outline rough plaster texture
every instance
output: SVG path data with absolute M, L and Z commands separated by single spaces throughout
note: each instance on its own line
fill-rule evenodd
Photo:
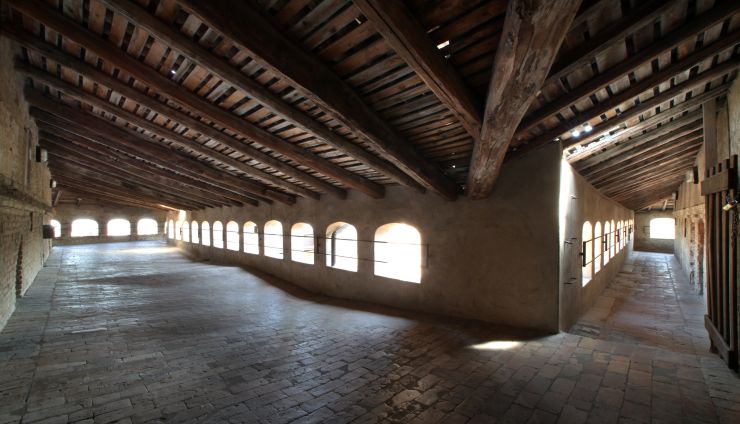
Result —
M 22 79 L 13 72 L 13 47 L 7 39 L 1 38 L 0 43 L 0 329 L 2 329 L 15 308 L 16 297 L 24 295 L 50 251 L 50 242 L 42 239 L 41 226 L 47 221 L 50 201 L 49 172 L 45 164 L 35 162 L 35 148 L 37 144 L 37 129 L 27 113 L 27 105 L 22 97 Z
M 110 205 L 86 202 L 78 205 L 66 204 L 57 206 L 54 211 L 54 218 L 61 223 L 61 236 L 54 239 L 54 245 L 65 245 L 95 243 L 104 243 L 120 241 L 153 240 L 162 240 L 166 212 L 159 210 L 119 205 Z M 82 218 L 96 220 L 101 235 L 95 237 L 70 237 L 71 225 L 73 221 Z M 131 227 L 131 236 L 107 236 L 106 231 L 108 221 L 119 218 L 129 220 Z M 158 223 L 158 235 L 140 236 L 136 233 L 138 220 L 144 218 L 155 219 Z
M 188 213 L 188 219 L 208 222 L 236 220 L 240 225 L 249 220 L 256 222 L 262 232 L 266 221 L 276 219 L 281 222 L 286 236 L 293 224 L 303 222 L 312 224 L 315 234 L 323 236 L 328 225 L 341 220 L 355 225 L 358 233 L 359 270 L 352 272 L 327 267 L 323 256 L 317 255 L 314 266 L 291 261 L 289 254 L 289 237 L 283 237 L 286 256 L 283 260 L 174 241 L 194 257 L 243 265 L 264 271 L 318 293 L 411 309 L 553 331 L 558 331 L 558 204 L 560 153 L 558 146 L 552 146 L 507 164 L 492 195 L 487 200 L 473 201 L 463 198 L 450 203 L 432 194 L 418 194 L 402 187 L 388 187 L 385 199 L 375 200 L 352 192 L 345 201 L 326 196 L 319 202 L 302 199 L 290 207 L 275 204 L 256 207 L 209 209 Z M 378 226 L 393 222 L 408 223 L 420 231 L 423 244 L 428 245 L 428 260 L 420 285 L 373 275 L 373 235 Z
M 589 221 L 593 227 L 597 222 L 601 222 L 603 232 L 603 224 L 607 221 L 628 221 L 634 218 L 633 212 L 603 195 L 574 170 L 569 164 L 563 162 L 561 177 L 560 202 L 561 211 L 560 278 L 560 330 L 568 330 L 585 313 L 593 306 L 605 288 L 619 272 L 625 260 L 632 251 L 633 238 L 623 249 L 614 255 L 606 265 L 602 264 L 599 272 L 594 274 L 591 280 L 584 286 L 582 282 L 582 230 L 584 222 Z
M 665 253 L 674 253 L 674 239 L 654 239 L 650 238 L 650 220 L 657 218 L 674 218 L 672 209 L 664 211 L 655 211 L 639 212 L 635 213 L 635 237 L 634 250 Z M 678 228 L 675 232 L 678 233 Z

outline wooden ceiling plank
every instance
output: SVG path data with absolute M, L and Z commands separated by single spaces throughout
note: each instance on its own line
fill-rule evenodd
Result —
M 632 85 L 627 89 L 612 96 L 607 99 L 580 113 L 574 118 L 564 122 L 527 142 L 528 144 L 546 143 L 580 125 L 598 118 L 602 115 L 634 99 L 647 91 L 652 90 L 674 77 L 681 75 L 685 71 L 735 45 L 740 41 L 740 30 L 721 38 L 717 41 L 694 52 L 683 59 L 670 65 L 646 78 Z M 517 132 L 517 136 L 532 128 L 539 122 L 523 122 Z M 695 77 L 700 79 L 702 75 L 707 76 L 711 69 Z M 690 81 L 683 82 L 680 86 Z
M 198 153 L 255 177 L 276 185 L 288 191 L 316 198 L 316 194 L 305 189 L 301 191 L 300 187 L 266 173 L 262 173 L 250 166 L 227 155 L 207 147 L 177 132 L 171 131 L 140 116 L 121 108 L 78 87 L 63 81 L 29 64 L 21 63 L 16 64 L 16 69 L 34 79 L 57 89 L 67 95 L 80 101 L 105 111 L 138 127 L 168 140 L 178 147 L 190 149 Z M 265 197 L 274 198 L 273 191 L 265 191 Z M 283 193 L 279 193 L 274 200 L 281 201 Z M 273 178 L 268 178 L 268 174 Z
M 343 183 L 374 198 L 384 197 L 384 187 L 357 175 L 276 136 L 186 90 L 175 82 L 120 50 L 112 47 L 107 40 L 81 26 L 76 22 L 62 15 L 40 0 L 7 0 L 13 7 L 25 15 L 37 20 L 83 46 L 111 64 L 128 73 L 154 90 L 185 107 L 194 111 L 250 140 L 254 141 L 305 166 Z
M 446 105 L 476 142 L 480 139 L 482 120 L 482 107 L 480 99 L 476 99 L 456 70 L 445 60 L 433 41 L 408 8 L 402 2 L 375 0 L 355 0 L 354 5 L 358 7 L 398 55 L 410 66 L 442 103 Z
M 652 0 L 639 5 L 621 18 L 604 28 L 594 35 L 585 43 L 562 57 L 554 64 L 550 73 L 544 84 L 548 85 L 571 73 L 581 67 L 590 66 L 592 59 L 619 42 L 623 42 L 626 37 L 640 29 L 657 21 L 665 11 L 676 4 L 662 0 Z
M 616 157 L 650 143 L 659 138 L 662 140 L 670 140 L 685 135 L 698 129 L 702 129 L 702 114 L 700 109 L 679 119 L 674 120 L 668 123 L 633 138 L 624 140 L 609 146 L 611 148 L 596 152 L 592 156 L 571 163 L 581 172 L 586 173 L 592 169 Z
M 495 57 L 489 90 L 487 97 L 480 141 L 474 145 L 466 191 L 469 197 L 478 200 L 489 195 L 500 172 L 501 166 L 516 129 L 546 77 L 569 27 L 580 5 L 580 1 L 557 0 L 548 2 L 529 2 L 522 0 L 511 0 L 508 6 L 502 35 Z
M 55 126 L 57 122 L 49 123 L 51 115 L 45 112 L 40 116 L 38 110 L 32 110 L 32 115 L 37 121 L 41 133 L 51 135 L 64 140 L 68 143 L 97 153 L 102 156 L 111 157 L 115 160 L 124 161 L 131 166 L 155 175 L 183 183 L 231 200 L 236 202 L 256 205 L 254 199 L 250 197 L 246 199 L 240 190 L 228 190 L 205 182 L 196 174 L 178 174 L 169 169 L 162 169 L 140 160 L 132 158 L 131 156 L 142 157 L 141 153 L 111 140 L 100 141 L 94 139 L 95 135 L 86 134 L 91 138 L 87 138 L 68 131 L 68 126 L 64 129 Z M 162 162 L 158 163 L 147 161 L 160 166 Z M 143 157 L 144 161 L 149 158 Z
M 225 35 L 249 51 L 251 56 L 269 68 L 274 73 L 286 79 L 318 106 L 328 112 L 346 127 L 351 129 L 385 159 L 415 179 L 425 187 L 452 201 L 456 197 L 460 189 L 435 165 L 429 162 L 406 140 L 394 131 L 386 121 L 371 109 L 355 91 L 322 61 L 305 51 L 271 23 L 271 18 L 264 16 L 249 3 L 237 0 L 224 0 L 202 1 L 182 1 L 183 6 L 209 26 Z M 250 27 L 250 32 L 242 31 L 244 27 Z
M 211 184 L 234 192 L 247 202 L 254 200 L 250 197 L 245 197 L 244 193 L 264 199 L 260 194 L 258 189 L 250 191 L 251 181 L 240 179 L 212 168 L 190 157 L 162 146 L 158 146 L 134 134 L 103 119 L 51 100 L 33 91 L 25 96 L 27 101 L 39 110 L 31 109 L 31 115 L 36 118 L 55 126 L 92 140 L 99 140 L 99 143 L 120 146 L 131 154 L 168 169 L 189 175 L 195 178 L 208 180 Z
M 729 18 L 740 10 L 740 2 L 726 1 L 728 2 L 718 2 L 712 9 L 695 17 L 684 25 L 669 33 L 664 37 L 657 40 L 648 47 L 640 51 L 628 59 L 606 70 L 598 76 L 587 81 L 566 94 L 548 103 L 533 112 L 526 118 L 525 127 L 530 128 L 534 125 L 566 108 L 630 73 L 636 68 L 651 61 L 665 52 L 670 50 L 688 39 Z
M 136 206 L 154 209 L 169 210 L 182 209 L 174 205 L 170 206 L 166 205 L 161 202 L 155 203 L 142 201 L 138 199 L 121 196 L 102 190 L 93 189 L 91 187 L 73 183 L 59 178 L 57 187 L 64 190 L 64 195 L 65 199 L 61 200 L 60 203 L 68 202 L 70 197 L 79 199 L 89 197 L 89 199 L 96 201 L 103 200 L 107 202 L 131 206 Z
M 101 171 L 109 169 L 119 175 L 126 175 L 131 178 L 136 179 L 144 178 L 146 182 L 162 190 L 171 190 L 184 198 L 191 198 L 196 201 L 217 202 L 228 205 L 241 205 L 241 203 L 227 198 L 223 198 L 215 194 L 172 178 L 167 178 L 151 172 L 143 166 L 132 164 L 133 160 L 123 161 L 100 155 L 100 151 L 94 151 L 79 147 L 62 138 L 46 132 L 40 132 L 39 138 L 43 145 L 51 146 L 49 148 L 66 155 L 73 161 L 83 161 L 84 163 L 97 165 Z
M 101 0 L 110 7 L 167 44 L 230 84 L 244 91 L 263 105 L 304 130 L 313 134 L 328 144 L 392 179 L 413 188 L 419 188 L 418 183 L 396 167 L 337 133 L 322 123 L 283 100 L 280 96 L 231 65 L 215 54 L 196 43 L 184 34 L 161 21 L 134 2 L 127 0 Z

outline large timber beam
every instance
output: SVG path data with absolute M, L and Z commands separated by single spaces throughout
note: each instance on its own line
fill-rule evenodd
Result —
M 248 2 L 237 0 L 194 0 L 181 2 L 187 10 L 209 26 L 247 49 L 251 56 L 287 80 L 310 100 L 329 113 L 345 126 L 357 134 L 385 159 L 414 178 L 425 187 L 451 200 L 456 198 L 459 188 L 437 166 L 430 163 L 406 140 L 402 137 L 379 115 L 372 110 L 354 90 L 322 62 L 304 50 L 273 25 L 270 18 L 262 14 Z
M 510 0 L 508 7 L 501 39 L 495 56 L 484 116 L 480 141 L 474 145 L 466 191 L 471 198 L 480 199 L 489 195 L 500 172 L 503 161 L 515 131 L 545 79 L 580 4 L 579 0 L 530 1 L 522 0 Z
M 304 112 L 294 107 L 279 96 L 231 65 L 215 54 L 201 46 L 185 35 L 155 17 L 134 1 L 126 0 L 101 0 L 107 5 L 133 22 L 137 26 L 146 30 L 154 36 L 230 84 L 244 91 L 263 105 L 302 129 L 314 135 L 335 148 L 392 179 L 411 188 L 421 188 L 417 182 L 391 164 L 360 146 L 350 141 Z
M 414 71 L 437 97 L 459 121 L 476 142 L 479 140 L 482 122 L 481 103 L 468 88 L 460 75 L 443 57 L 427 33 L 404 4 L 400 1 L 366 0 L 353 0 L 354 4 L 358 7 L 393 49 Z
M 155 91 L 162 94 L 187 109 L 194 111 L 248 139 L 287 157 L 303 165 L 375 198 L 384 197 L 384 187 L 358 175 L 296 145 L 286 141 L 269 132 L 185 89 L 170 79 L 121 50 L 116 48 L 99 35 L 85 28 L 73 20 L 66 17 L 40 0 L 7 0 L 15 9 L 53 29 L 72 41 L 81 45 L 112 65 L 126 72 Z

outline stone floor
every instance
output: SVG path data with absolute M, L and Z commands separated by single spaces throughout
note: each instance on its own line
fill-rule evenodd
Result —
M 664 281 L 665 272 L 676 269 L 666 258 L 639 255 L 604 295 L 613 299 L 609 318 L 591 327 L 596 337 L 564 333 L 541 337 L 478 323 L 413 314 L 314 296 L 273 280 L 237 268 L 190 262 L 175 250 L 157 242 L 58 247 L 0 335 L 0 422 L 87 423 L 130 422 L 366 423 L 630 423 L 635 422 L 680 423 L 740 422 L 740 381 L 717 358 L 699 351 L 693 340 L 697 324 L 692 308 L 685 309 L 680 281 Z M 643 312 L 654 302 L 664 308 L 664 315 L 643 315 L 648 320 L 665 319 L 661 326 L 647 325 L 645 335 L 625 329 L 639 322 L 640 306 L 617 295 L 623 286 L 642 287 L 651 277 L 659 282 L 660 289 L 644 288 Z M 670 311 L 671 289 L 678 293 L 672 297 L 682 312 Z

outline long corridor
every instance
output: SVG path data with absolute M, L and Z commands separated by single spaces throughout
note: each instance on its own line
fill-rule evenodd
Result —
M 583 334 L 540 336 L 481 323 L 410 313 L 313 295 L 273 279 L 237 268 L 192 262 L 175 249 L 157 242 L 143 242 L 57 247 L 0 336 L 0 423 L 23 422 L 65 423 L 158 422 L 337 423 L 618 423 L 740 423 L 740 381 L 719 359 L 707 353 L 696 327 L 699 309 L 684 301 L 683 282 L 666 278 L 677 270 L 669 260 L 638 254 L 606 292 L 603 300 L 575 329 Z M 660 312 L 644 315 L 655 304 L 661 304 Z M 639 294 L 639 303 L 620 294 Z M 673 296 L 680 310 L 668 301 Z

